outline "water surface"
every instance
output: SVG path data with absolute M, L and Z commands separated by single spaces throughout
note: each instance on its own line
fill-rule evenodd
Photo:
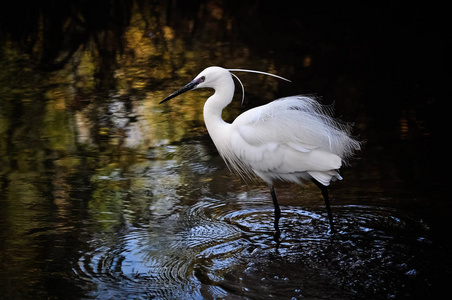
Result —
M 361 15 L 306 6 L 302 12 L 279 6 L 232 4 L 222 5 L 214 1 L 201 1 L 196 5 L 120 1 L 106 10 L 104 2 L 88 7 L 81 1 L 69 6 L 58 4 L 11 9 L 9 16 L 2 18 L 0 88 L 0 291 L 4 298 L 84 299 L 426 299 L 446 290 L 451 275 L 448 238 L 450 203 L 446 201 L 443 177 L 435 171 L 440 162 L 439 139 L 443 121 L 437 115 L 443 95 L 437 75 L 442 68 L 442 33 L 433 22 L 418 23 L 420 13 L 409 10 L 399 18 L 383 9 L 361 11 Z M 242 111 L 282 96 L 302 93 L 317 96 L 325 104 L 335 103 L 337 116 L 356 123 L 354 133 L 365 142 L 362 153 L 340 172 L 345 180 L 331 184 L 332 211 L 339 232 L 331 234 L 321 196 L 315 185 L 296 186 L 282 183 L 275 186 L 282 209 L 280 244 L 273 239 L 273 205 L 266 186 L 261 183 L 245 183 L 229 171 L 217 153 L 205 129 L 201 109 L 211 90 L 190 92 L 161 106 L 157 103 L 209 65 L 262 70 L 290 78 L 293 84 L 254 74 L 240 74 L 247 94 L 242 107 L 239 92 L 222 117 L 230 121 Z M 431 63 L 412 66 L 412 58 L 422 53 Z M 386 25 L 378 28 L 373 21 L 383 14 L 389 19 Z M 431 42 L 427 48 L 418 39 Z

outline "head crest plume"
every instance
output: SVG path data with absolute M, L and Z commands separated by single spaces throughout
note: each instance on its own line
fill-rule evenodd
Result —
M 255 70 L 241 69 L 228 69 L 234 77 L 237 79 L 241 86 L 242 90 L 242 103 L 243 105 L 245 94 L 244 87 L 241 81 L 238 76 L 232 73 L 233 72 L 245 72 L 261 74 L 274 77 L 280 79 L 290 82 L 291 82 L 290 80 L 280 76 L 273 74 L 265 72 Z

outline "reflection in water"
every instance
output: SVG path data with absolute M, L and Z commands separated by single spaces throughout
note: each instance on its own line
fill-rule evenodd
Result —
M 419 43 L 424 31 L 401 35 L 393 21 L 377 30 L 370 15 L 357 16 L 364 25 L 351 32 L 346 10 L 323 15 L 309 5 L 302 10 L 259 3 L 200 1 L 187 6 L 186 1 L 115 1 L 34 3 L 22 8 L 19 0 L 0 12 L 0 241 L 0 294 L 6 298 L 179 298 L 253 298 L 385 299 L 433 295 L 450 277 L 447 238 L 443 231 L 450 207 L 443 194 L 440 176 L 435 173 L 438 119 L 433 117 L 441 94 L 423 83 L 432 83 L 437 54 L 431 55 L 429 66 L 420 66 L 422 74 L 410 73 L 417 49 L 428 56 L 432 43 Z M 315 187 L 277 186 L 282 208 L 282 244 L 276 245 L 272 237 L 273 207 L 265 186 L 245 186 L 226 169 L 206 133 L 202 118 L 202 102 L 212 91 L 198 91 L 173 102 L 171 106 L 158 106 L 158 102 L 210 64 L 233 68 L 245 68 L 277 73 L 298 83 L 290 86 L 257 75 L 240 76 L 246 87 L 245 107 L 235 100 L 223 116 L 230 121 L 241 111 L 278 97 L 298 93 L 312 93 L 325 96 L 325 103 L 335 101 L 338 112 L 346 120 L 356 120 L 361 135 L 368 141 L 361 158 L 342 173 L 345 180 L 332 185 L 332 209 L 340 233 L 329 236 L 322 200 Z M 396 92 L 393 81 L 398 75 Z
M 191 296 L 195 298 L 212 298 L 233 295 L 241 295 L 255 298 L 282 297 L 308 297 L 331 292 L 335 299 L 350 299 L 358 295 L 380 294 L 382 286 L 387 297 L 427 289 L 432 282 L 424 282 L 425 278 L 419 274 L 434 272 L 430 265 L 415 258 L 422 254 L 435 255 L 437 251 L 427 237 L 428 229 L 421 219 L 392 208 L 357 205 L 338 206 L 334 207 L 340 231 L 337 235 L 328 235 L 328 224 L 321 206 L 304 209 L 299 206 L 284 207 L 281 227 L 284 234 L 280 245 L 276 247 L 272 234 L 272 207 L 265 188 L 247 192 L 211 196 L 208 183 L 196 200 L 185 198 L 178 194 L 173 195 L 172 212 L 164 208 L 157 214 L 150 212 L 148 221 L 131 216 L 137 213 L 131 203 L 123 203 L 124 218 L 129 219 L 114 231 L 92 240 L 91 249 L 82 255 L 74 272 L 87 284 L 95 284 L 97 288 L 90 292 L 91 296 L 123 298 L 138 294 L 154 297 L 174 298 Z M 437 257 L 430 260 L 440 262 L 442 258 Z M 154 204 L 147 209 L 155 209 Z

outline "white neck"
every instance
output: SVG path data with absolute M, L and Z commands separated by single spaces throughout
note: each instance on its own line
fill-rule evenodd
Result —
M 232 99 L 232 95 L 227 97 L 229 100 L 224 99 L 225 96 L 220 94 L 216 91 L 215 94 L 208 98 L 204 106 L 203 113 L 206 126 L 210 134 L 214 133 L 216 131 L 212 131 L 213 127 L 228 125 L 222 118 L 222 110 L 230 103 Z
M 203 115 L 204 113 L 204 119 L 208 132 L 217 148 L 222 148 L 221 141 L 225 139 L 227 134 L 228 129 L 230 124 L 226 122 L 222 119 L 222 111 L 232 100 L 234 92 L 234 85 L 233 81 L 231 77 L 229 77 L 229 80 L 225 80 L 220 84 L 215 87 L 215 92 L 212 96 L 208 98 L 204 106 Z
M 215 92 L 212 96 L 208 98 L 205 104 L 203 113 L 206 126 L 211 136 L 216 131 L 212 131 L 211 128 L 228 124 L 229 123 L 224 122 L 221 117 L 223 109 L 232 102 L 234 91 L 234 83 L 232 77 L 228 74 L 230 76 L 225 76 L 216 82 L 215 86 L 211 86 L 214 88 Z

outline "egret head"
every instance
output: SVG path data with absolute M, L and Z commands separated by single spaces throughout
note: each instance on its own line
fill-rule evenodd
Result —
M 242 104 L 243 102 L 245 93 L 244 92 L 244 87 L 241 81 L 235 74 L 231 73 L 235 71 L 240 72 L 247 72 L 261 74 L 270 76 L 275 77 L 289 82 L 291 81 L 280 76 L 260 71 L 241 69 L 225 69 L 220 67 L 212 66 L 214 67 L 209 67 L 202 71 L 196 78 L 186 85 L 170 95 L 164 99 L 160 103 L 165 102 L 181 94 L 194 89 L 199 88 L 212 88 L 216 90 L 223 88 L 230 89 L 234 90 L 234 83 L 232 77 L 233 75 L 240 84 L 242 91 Z
M 231 73 L 227 70 L 223 68 L 219 67 L 209 67 L 204 70 L 199 74 L 190 82 L 186 85 L 170 95 L 164 99 L 160 103 L 165 102 L 185 92 L 199 88 L 216 88 L 220 85 L 223 80 L 231 80 Z

